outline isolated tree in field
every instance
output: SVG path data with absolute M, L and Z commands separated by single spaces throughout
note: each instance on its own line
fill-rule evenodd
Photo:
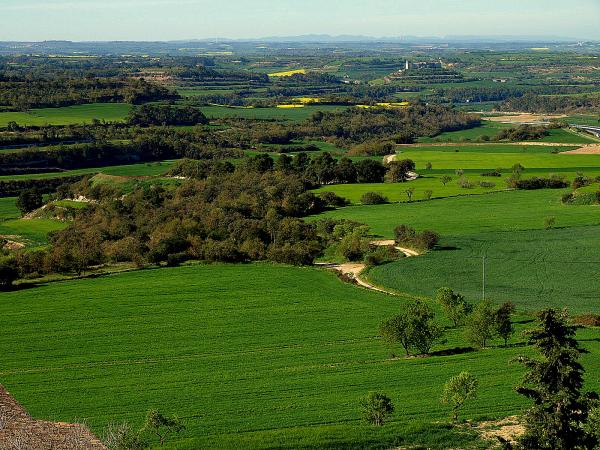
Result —
M 441 183 L 445 186 L 451 181 L 452 181 L 452 178 L 450 177 L 451 176 L 445 175 L 440 178 Z
M 511 317 L 514 313 L 516 309 L 515 304 L 509 301 L 499 307 L 495 314 L 495 330 L 498 335 L 504 340 L 504 346 L 506 347 L 509 339 L 514 333 L 514 329 Z
M 185 427 L 177 417 L 168 418 L 156 410 L 150 410 L 147 415 L 146 421 L 142 430 L 150 433 L 158 437 L 162 446 L 165 440 L 168 435 L 179 432 L 185 429 Z
M 426 200 L 430 200 L 432 198 L 433 192 L 432 190 L 425 190 L 424 193 L 424 197 Z
M 466 320 L 466 325 L 465 334 L 468 341 L 480 348 L 485 348 L 488 342 L 493 336 L 495 331 L 494 327 L 495 321 L 495 311 L 491 302 L 486 300 L 481 302 L 475 306 L 472 312 Z
M 594 393 L 582 394 L 584 370 L 578 360 L 585 350 L 581 348 L 575 338 L 576 328 L 568 324 L 568 318 L 566 312 L 553 309 L 548 309 L 538 313 L 539 326 L 527 333 L 528 341 L 540 354 L 540 359 L 522 356 L 517 359 L 527 370 L 521 386 L 517 387 L 517 392 L 532 400 L 534 404 L 524 413 L 525 432 L 519 442 L 525 449 L 593 449 L 597 442 L 593 436 L 585 430 L 591 403 L 590 398 L 599 396 Z
M 457 421 L 460 410 L 467 401 L 476 398 L 477 394 L 478 381 L 471 373 L 464 371 L 458 375 L 451 378 L 444 386 L 441 402 L 446 405 L 451 406 L 452 410 L 451 416 L 453 421 Z
M 392 344 L 401 344 L 405 351 L 408 357 L 412 351 L 418 354 L 427 354 L 435 343 L 441 340 L 443 333 L 443 329 L 435 320 L 435 315 L 432 309 L 426 304 L 420 301 L 414 301 L 403 307 L 400 314 L 382 323 L 380 327 L 380 334 L 387 343 Z
M 556 222 L 556 217 L 552 216 L 550 216 L 544 218 L 544 228 L 548 230 L 553 228 L 555 226 Z
M 41 193 L 36 189 L 29 189 L 21 192 L 17 199 L 16 205 L 23 215 L 35 210 L 43 206 L 43 198 Z
M 369 423 L 376 426 L 382 426 L 386 420 L 388 416 L 392 414 L 394 410 L 394 406 L 390 398 L 385 395 L 385 394 L 377 392 L 370 392 L 367 396 L 363 397 L 360 402 L 362 415 L 364 420 Z
M 407 196 L 409 202 L 412 202 L 412 198 L 415 191 L 415 189 L 413 188 L 408 188 L 410 189 L 406 189 L 405 192 Z
M 441 306 L 447 318 L 452 321 L 455 328 L 462 324 L 473 309 L 472 305 L 467 302 L 462 294 L 456 293 L 450 288 L 445 287 L 439 289 L 436 294 L 436 300 Z

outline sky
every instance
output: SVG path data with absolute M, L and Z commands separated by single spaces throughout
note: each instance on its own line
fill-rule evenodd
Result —
M 89 41 L 118 40 L 175 40 L 213 38 L 252 38 L 314 34 L 340 35 L 344 34 L 382 37 L 399 36 L 503 35 L 571 37 L 581 39 L 600 40 L 600 0 L 313 0 L 0 0 L 0 40 L 25 41 L 58 40 Z

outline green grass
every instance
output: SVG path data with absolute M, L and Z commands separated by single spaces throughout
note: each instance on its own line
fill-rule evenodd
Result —
M 432 449 L 477 447 L 472 435 L 432 421 L 445 421 L 449 411 L 438 403 L 443 381 L 465 369 L 479 377 L 480 397 L 465 406 L 464 418 L 499 417 L 519 412 L 525 404 L 512 388 L 520 379 L 521 368 L 507 361 L 528 350 L 518 347 L 505 349 L 496 347 L 484 351 L 426 358 L 390 360 L 386 348 L 376 336 L 378 323 L 395 312 L 401 300 L 344 284 L 325 271 L 262 264 L 197 266 L 140 271 L 92 279 L 61 282 L 4 294 L 0 307 L 4 334 L 0 344 L 2 384 L 36 417 L 54 420 L 86 420 L 98 434 L 108 422 L 127 420 L 139 426 L 146 410 L 155 407 L 167 414 L 177 414 L 186 422 L 187 430 L 175 439 L 177 448 L 386 448 L 419 444 Z M 357 400 L 370 390 L 382 390 L 392 397 L 398 409 L 386 426 L 376 429 L 361 424 Z M 592 352 L 584 361 L 588 368 L 599 369 L 597 331 L 583 331 L 581 335 Z M 450 331 L 447 342 L 435 351 L 465 346 L 460 331 Z M 590 388 L 600 385 L 600 371 L 594 370 L 587 377 Z
M 497 302 L 512 300 L 521 309 L 537 310 L 548 306 L 567 307 L 571 313 L 600 312 L 600 304 L 596 301 L 600 290 L 600 226 L 543 230 L 488 233 L 444 238 L 441 243 L 445 250 L 437 250 L 416 258 L 406 258 L 401 261 L 374 268 L 369 273 L 369 278 L 376 284 L 417 295 L 432 296 L 437 288 L 447 286 L 464 293 L 473 302 L 482 297 L 482 257 L 486 255 L 486 296 Z
M 0 127 L 5 127 L 9 122 L 14 121 L 21 125 L 41 126 L 44 125 L 64 125 L 86 123 L 91 123 L 93 119 L 109 121 L 123 121 L 127 116 L 131 107 L 129 104 L 110 103 L 100 103 L 96 104 L 79 105 L 67 107 L 55 108 L 33 109 L 27 112 L 0 112 Z
M 408 224 L 419 229 L 432 229 L 446 236 L 461 236 L 491 231 L 506 231 L 540 229 L 544 227 L 544 219 L 551 216 L 556 217 L 556 226 L 561 227 L 591 225 L 600 225 L 600 207 L 596 206 L 563 205 L 560 201 L 560 195 L 568 190 L 539 190 L 537 191 L 513 191 L 439 199 L 424 202 L 402 203 L 372 206 L 353 206 L 327 212 L 318 216 L 313 216 L 311 220 L 322 218 L 349 219 L 369 224 L 373 233 L 386 237 L 392 237 L 394 227 L 400 224 Z
M 7 180 L 15 180 L 38 179 L 54 178 L 78 175 L 93 174 L 100 173 L 108 175 L 127 177 L 159 176 L 168 171 L 175 162 L 174 160 L 167 160 L 167 161 L 126 165 L 71 170 L 62 172 L 51 172 L 39 174 L 12 175 L 0 176 L 0 181 Z
M 16 205 L 16 197 L 7 197 L 5 198 L 0 198 L 0 221 L 5 220 L 12 219 L 20 217 L 20 212 Z
M 19 241 L 26 240 L 28 247 L 44 245 L 47 243 L 47 237 L 48 233 L 65 228 L 68 224 L 56 220 L 48 219 L 9 219 L 11 220 L 0 221 L 0 235 L 11 235 L 19 236 Z
M 236 108 L 231 108 L 219 106 L 211 106 L 199 108 L 208 118 L 214 119 L 235 117 L 240 118 L 271 120 L 284 120 L 298 122 L 302 121 L 308 118 L 317 111 L 329 112 L 347 109 L 343 106 L 319 105 L 317 106 L 306 106 L 302 108 L 292 108 L 288 109 L 282 108 L 254 108 L 250 109 Z
M 485 153 L 519 153 L 523 154 L 563 152 L 580 148 L 580 146 L 576 145 L 541 146 L 539 145 L 521 145 L 506 143 L 469 143 L 457 145 L 448 143 L 448 145 L 426 145 L 417 147 L 401 146 L 397 147 L 402 151 L 417 151 L 421 152 L 432 151 L 436 151 L 456 153 L 466 152 Z

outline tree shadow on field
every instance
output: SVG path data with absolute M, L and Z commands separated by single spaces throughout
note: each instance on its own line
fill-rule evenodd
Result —
M 25 284 L 21 284 L 9 286 L 4 288 L 0 289 L 0 293 L 16 292 L 21 291 L 32 289 L 39 287 L 42 283 L 27 283 Z
M 454 251 L 461 250 L 461 248 L 454 246 L 436 246 L 435 249 L 436 253 L 438 251 Z
M 434 352 L 430 353 L 430 356 L 434 357 L 437 356 L 451 356 L 469 353 L 473 352 L 476 350 L 472 347 L 454 347 L 456 348 L 447 349 Z

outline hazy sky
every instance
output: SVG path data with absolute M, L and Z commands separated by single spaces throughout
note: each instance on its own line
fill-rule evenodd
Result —
M 238 38 L 311 34 L 344 34 L 382 36 L 512 35 L 561 36 L 600 40 L 600 0 L 314 0 L 0 0 L 0 40 L 36 40 L 55 39 L 78 40 L 168 40 L 219 37 Z

